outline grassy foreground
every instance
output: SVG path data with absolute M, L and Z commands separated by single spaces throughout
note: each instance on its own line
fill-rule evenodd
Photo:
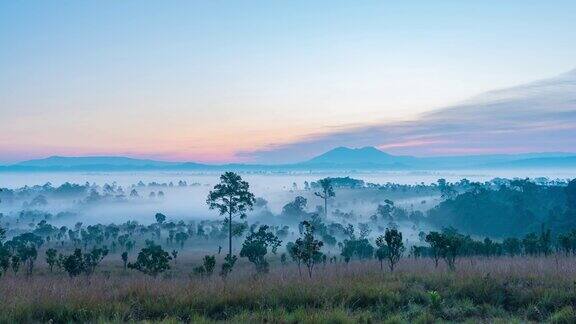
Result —
M 189 275 L 192 263 L 181 262 L 173 271 L 160 278 L 150 278 L 134 272 L 124 272 L 119 264 L 111 262 L 102 264 L 98 273 L 90 277 L 68 278 L 65 274 L 50 273 L 43 267 L 32 277 L 8 275 L 0 279 L 0 322 L 113 322 L 136 321 L 188 322 L 201 323 L 207 322 L 336 323 L 381 323 L 488 322 L 535 322 L 576 323 L 576 258 L 552 257 L 543 258 L 481 258 L 460 260 L 456 271 L 451 273 L 442 265 L 436 270 L 431 260 L 403 260 L 395 274 L 380 270 L 377 262 L 353 262 L 347 265 L 339 263 L 319 266 L 312 279 L 300 278 L 296 266 L 273 264 L 271 273 L 255 278 L 249 264 L 240 264 L 235 273 L 225 282 L 217 276 L 210 278 L 198 278 Z

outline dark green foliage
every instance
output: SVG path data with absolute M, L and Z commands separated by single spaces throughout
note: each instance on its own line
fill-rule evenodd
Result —
M 10 265 L 10 263 L 11 255 L 9 250 L 1 245 L 0 246 L 0 278 L 7 271 Z
M 377 249 L 376 254 L 377 257 L 380 262 L 382 269 L 382 261 L 384 258 L 388 260 L 388 264 L 391 271 L 393 271 L 395 266 L 399 261 L 405 249 L 402 239 L 402 233 L 395 229 L 386 229 L 384 236 L 379 236 L 376 240 Z
M 175 241 L 180 244 L 180 245 L 181 250 L 184 246 L 185 242 L 189 239 L 189 235 L 187 233 L 183 232 L 179 232 L 175 234 Z
M 9 241 L 4 244 L 5 248 L 9 249 L 14 255 L 18 256 L 18 269 L 20 261 L 26 265 L 26 275 L 32 275 L 34 264 L 37 258 L 38 254 L 38 249 L 44 242 L 42 238 L 32 233 L 25 233 L 14 237 Z
M 521 241 L 517 238 L 506 238 L 502 243 L 502 247 L 504 252 L 509 255 L 513 257 L 522 253 Z
M 62 262 L 64 270 L 67 272 L 70 277 L 74 277 L 79 275 L 83 273 L 87 275 L 91 275 L 95 270 L 97 266 L 109 252 L 106 248 L 93 248 L 90 252 L 86 253 L 82 253 L 82 249 L 77 249 L 70 255 L 64 257 Z
M 387 199 L 386 199 L 383 204 L 379 204 L 377 208 L 377 211 L 375 216 L 376 217 L 372 219 L 375 220 L 381 219 L 387 221 L 393 221 L 393 218 L 392 213 L 394 210 L 394 204 L 391 200 Z
M 12 269 L 15 274 L 18 273 L 21 263 L 21 258 L 17 255 L 13 255 L 11 258 L 11 265 Z
M 193 269 L 194 273 L 198 275 L 205 275 L 210 276 L 213 274 L 216 264 L 216 260 L 215 256 L 206 255 L 203 259 L 203 264 Z
M 362 180 L 352 178 L 348 177 L 329 177 L 321 180 L 326 180 L 330 182 L 330 183 L 333 188 L 342 188 L 357 189 L 365 187 L 365 182 Z M 314 188 L 322 187 L 322 184 L 319 180 L 318 182 L 312 182 L 311 186 Z
M 566 256 L 571 255 L 569 254 L 576 255 L 576 230 L 572 230 L 572 231 L 558 235 L 558 243 L 560 250 L 564 252 Z
M 4 246 L 4 241 L 6 237 L 6 233 L 5 229 L 0 226 L 0 277 L 7 271 L 10 265 L 10 261 L 11 255 L 10 251 L 8 247 Z
M 127 253 L 126 251 L 121 254 L 121 258 L 123 262 L 123 267 L 125 271 L 127 269 L 128 259 L 128 251 Z
M 103 247 L 105 248 L 93 248 L 89 253 L 85 253 L 83 256 L 84 262 L 84 268 L 85 268 L 84 272 L 88 275 L 92 274 L 97 266 L 109 252 L 107 248 Z
M 274 254 L 281 243 L 281 240 L 273 233 L 269 231 L 269 226 L 263 224 L 256 232 L 252 232 L 246 239 L 243 244 L 242 248 L 240 252 L 240 257 L 246 257 L 250 262 L 254 264 L 258 273 L 266 273 L 269 269 L 269 264 L 265 257 L 269 248 Z
M 51 273 L 53 270 L 53 268 L 57 261 L 57 252 L 55 249 L 51 248 L 49 249 L 47 249 L 45 253 L 46 255 L 46 261 L 49 266 Z
M 227 255 L 224 260 L 224 262 L 221 267 L 220 276 L 225 279 L 229 275 L 233 268 L 237 260 L 237 256 L 233 255 Z
M 325 178 L 318 181 L 318 185 L 320 186 L 321 191 L 319 192 L 315 192 L 314 194 L 324 200 L 324 210 L 325 216 L 326 218 L 328 214 L 327 207 L 328 199 L 335 196 L 335 193 L 332 184 L 332 179 L 330 178 Z
M 438 227 L 447 227 L 451 226 L 467 234 L 493 237 L 522 236 L 532 232 L 538 232 L 542 223 L 549 225 L 552 232 L 560 233 L 576 226 L 576 217 L 570 216 L 573 209 L 573 193 L 576 183 L 565 187 L 554 185 L 538 185 L 528 180 L 513 180 L 507 185 L 503 185 L 496 189 L 490 186 L 476 183 L 472 183 L 469 190 L 451 199 L 445 200 L 428 212 L 428 221 Z
M 238 174 L 231 172 L 226 172 L 220 176 L 220 183 L 214 186 L 213 190 L 209 193 L 206 201 L 210 209 L 217 209 L 221 215 L 227 215 L 228 226 L 229 228 L 229 251 L 230 261 L 232 258 L 232 219 L 234 215 L 239 215 L 241 219 L 245 219 L 247 211 L 252 210 L 255 200 L 255 196 L 249 190 L 249 184 L 241 178 Z
M 524 248 L 525 253 L 531 256 L 536 256 L 539 252 L 539 240 L 538 236 L 534 233 L 528 233 L 522 240 L 522 244 Z
M 365 237 L 365 233 L 361 233 L 360 238 L 357 238 L 354 233 L 354 228 L 350 223 L 346 231 L 349 238 L 344 240 L 341 245 L 341 256 L 344 257 L 345 262 L 349 262 L 351 260 L 355 258 L 360 260 L 365 259 L 370 259 L 374 254 L 374 247 L 370 244 L 369 240 Z
M 156 213 L 155 218 L 157 222 L 157 223 L 162 224 L 165 222 L 166 218 L 166 216 L 164 214 L 160 213 Z
M 294 242 L 286 246 L 290 255 L 298 264 L 299 270 L 300 272 L 300 265 L 303 264 L 306 266 L 310 278 L 312 277 L 312 273 L 315 265 L 322 260 L 323 255 L 320 251 L 324 242 L 314 239 L 314 228 L 309 222 L 305 221 L 301 223 L 304 228 L 303 236 L 299 238 Z
M 437 180 L 438 188 L 439 190 L 443 199 L 451 199 L 457 196 L 458 193 L 455 188 L 455 185 L 453 184 L 448 183 L 446 180 L 441 178 Z
M 137 270 L 141 272 L 154 277 L 163 272 L 170 269 L 169 261 L 172 259 L 169 253 L 162 249 L 161 245 L 157 245 L 150 241 L 146 241 L 146 247 L 142 248 L 137 257 L 136 262 L 128 264 L 128 268 Z
M 216 265 L 216 260 L 215 256 L 211 256 L 205 255 L 203 261 L 203 265 L 206 271 L 206 273 L 209 277 L 213 273 Z
M 425 240 L 430 246 L 432 256 L 435 262 L 436 268 L 438 265 L 438 259 L 443 258 L 450 269 L 455 271 L 455 266 L 456 258 L 461 255 L 466 241 L 465 237 L 452 229 L 445 229 L 443 233 L 431 232 L 426 236 Z
M 572 216 L 576 215 L 576 179 L 574 179 L 570 181 L 565 189 L 566 203 L 568 216 Z
M 63 267 L 70 277 L 74 277 L 80 275 L 85 269 L 83 261 L 83 257 L 81 249 L 75 249 L 74 253 L 70 255 L 65 257 L 63 263 Z
M 308 213 L 305 211 L 307 204 L 307 199 L 301 196 L 296 196 L 292 202 L 290 202 L 283 206 L 281 215 L 286 217 L 290 219 L 299 220 L 308 217 Z

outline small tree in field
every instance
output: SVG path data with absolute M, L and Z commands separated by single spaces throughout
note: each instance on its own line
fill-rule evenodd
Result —
M 220 275 L 223 279 L 226 279 L 229 274 L 232 270 L 237 260 L 237 256 L 233 255 L 232 256 L 228 255 L 225 258 L 224 262 L 222 265 Z
M 51 248 L 46 250 L 46 261 L 49 266 L 50 272 L 54 271 L 53 270 L 54 265 L 57 263 L 57 252 L 55 249 Z
M 308 271 L 309 276 L 311 279 L 313 269 L 316 263 L 321 262 L 323 254 L 320 251 L 323 245 L 323 242 L 315 239 L 313 233 L 314 230 L 312 225 L 307 221 L 301 223 L 304 228 L 304 232 L 303 237 L 297 239 L 294 243 L 290 245 L 290 249 L 289 252 L 294 259 L 298 260 L 298 262 L 305 265 Z
M 464 241 L 462 235 L 455 233 L 450 233 L 448 234 L 444 234 L 446 242 L 445 249 L 443 252 L 443 256 L 450 270 L 455 271 L 456 258 L 460 255 Z
M 435 267 L 437 268 L 438 267 L 438 263 L 440 259 L 442 256 L 442 252 L 445 248 L 445 242 L 444 238 L 442 234 L 437 232 L 429 232 L 425 237 L 425 241 L 430 245 L 431 249 L 431 254 L 435 263 Z
M 5 273 L 6 273 L 10 265 L 10 261 L 11 255 L 9 250 L 4 247 L 0 244 L 0 277 Z
M 216 264 L 216 259 L 214 255 L 211 256 L 207 255 L 206 255 L 203 260 L 203 267 L 205 268 L 206 272 L 207 275 L 210 276 L 213 274 Z
M 121 256 L 123 263 L 123 267 L 125 271 L 127 269 L 128 257 L 128 251 L 127 253 L 126 251 L 122 253 Z
M 226 215 L 229 231 L 229 251 L 228 256 L 230 263 L 232 259 L 232 227 L 233 225 L 232 220 L 234 216 L 239 215 L 241 219 L 246 218 L 247 211 L 252 209 L 255 202 L 255 196 L 249 190 L 249 184 L 241 178 L 238 174 L 231 172 L 227 172 L 220 176 L 220 183 L 214 186 L 213 190 L 209 194 L 206 201 L 210 209 L 217 209 L 221 215 Z
M 62 262 L 61 262 L 64 269 L 69 275 L 71 277 L 79 276 L 82 272 L 88 276 L 94 273 L 97 266 L 109 252 L 106 248 L 93 248 L 90 252 L 82 253 L 81 249 L 77 249 L 70 255 L 64 256 Z
M 376 245 L 378 246 L 377 252 L 377 256 L 380 261 L 381 267 L 382 269 L 382 259 L 386 258 L 388 260 L 388 264 L 391 271 L 394 271 L 394 267 L 399 261 L 405 249 L 404 245 L 402 241 L 402 233 L 395 229 L 386 229 L 384 236 L 379 236 L 376 241 Z
M 268 272 L 269 264 L 265 257 L 268 252 L 269 247 L 273 253 L 276 253 L 277 248 L 280 246 L 281 242 L 275 234 L 268 231 L 268 225 L 262 225 L 257 231 L 252 233 L 248 236 L 243 244 L 240 254 L 241 257 L 245 257 L 254 264 L 258 273 L 264 273 Z
M 11 255 L 10 250 L 6 247 L 4 246 L 3 242 L 6 237 L 6 231 L 1 226 L 0 229 L 0 277 L 7 271 L 10 265 L 10 261 Z
M 203 264 L 193 269 L 194 273 L 195 273 L 202 276 L 205 275 L 210 276 L 213 274 L 215 267 L 216 263 L 216 259 L 215 256 L 205 255 L 203 259 Z
M 84 267 L 82 251 L 79 249 L 75 249 L 74 253 L 70 255 L 65 257 L 63 261 L 63 267 L 70 277 L 74 277 L 80 275 L 84 271 Z
M 377 248 L 375 254 L 375 255 L 378 260 L 380 264 L 380 269 L 383 270 L 383 262 L 386 258 L 387 252 L 387 247 L 385 243 L 384 238 L 383 236 L 379 236 L 376 240 L 376 244 Z
M 36 260 L 38 255 L 38 251 L 34 245 L 23 245 L 19 246 L 17 251 L 18 255 L 22 261 L 23 261 L 26 266 L 26 275 L 31 276 L 33 272 L 34 264 Z
M 103 258 L 107 256 L 109 252 L 108 249 L 104 247 L 105 248 L 93 248 L 90 252 L 83 255 L 84 267 L 84 271 L 87 275 L 91 275 L 95 270 L 97 266 L 103 259 Z
M 167 251 L 163 250 L 161 246 L 155 244 L 151 241 L 147 241 L 145 246 L 138 254 L 136 262 L 128 264 L 128 268 L 137 270 L 148 275 L 155 277 L 159 274 L 169 269 L 170 269 L 169 261 L 171 260 L 171 256 Z
M 325 178 L 318 181 L 321 187 L 322 192 L 315 192 L 314 194 L 324 200 L 324 209 L 325 217 L 327 217 L 328 213 L 327 209 L 328 199 L 335 196 L 335 194 L 330 178 Z

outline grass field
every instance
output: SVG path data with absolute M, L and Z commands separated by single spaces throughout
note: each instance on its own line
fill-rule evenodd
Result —
M 0 280 L 0 321 L 5 323 L 22 322 L 120 322 L 124 321 L 205 322 L 338 323 L 396 323 L 471 322 L 537 322 L 576 323 L 576 258 L 569 257 L 513 258 L 485 258 L 461 259 L 455 272 L 449 272 L 442 263 L 437 270 L 430 259 L 404 259 L 395 273 L 380 270 L 379 264 L 373 261 L 330 264 L 318 267 L 312 279 L 299 276 L 296 265 L 281 266 L 279 262 L 273 262 L 270 274 L 255 276 L 250 264 L 240 263 L 233 274 L 225 281 L 216 275 L 208 279 L 192 276 L 193 256 L 182 257 L 171 271 L 157 278 L 148 277 L 133 271 L 124 271 L 120 262 L 105 261 L 91 277 L 80 276 L 72 279 L 61 273 L 50 273 L 45 265 L 39 264 L 33 277 L 9 274 Z

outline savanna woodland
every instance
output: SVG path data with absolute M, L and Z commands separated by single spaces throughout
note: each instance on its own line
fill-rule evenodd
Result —
M 46 206 L 68 203 L 82 208 L 104 208 L 108 204 L 128 204 L 160 199 L 197 184 L 179 183 L 140 183 L 129 186 L 66 183 L 55 187 L 50 184 L 12 189 L 4 188 L 0 193 L 1 205 L 19 206 L 19 211 L 5 214 L 0 218 L 0 321 L 5 323 L 24 322 L 105 322 L 150 321 L 207 323 L 213 322 L 340 323 L 530 322 L 576 323 L 576 180 L 522 179 L 509 180 L 498 178 L 484 183 L 462 180 L 452 183 L 440 178 L 437 183 L 412 185 L 366 183 L 354 178 L 325 178 L 292 186 L 279 213 L 271 212 L 268 201 L 253 194 L 249 183 L 236 173 L 226 171 L 205 197 L 205 208 L 212 216 L 204 220 L 179 220 L 158 211 L 151 222 L 144 224 L 135 219 L 120 223 L 95 223 L 86 225 L 78 221 L 74 212 L 48 213 Z

